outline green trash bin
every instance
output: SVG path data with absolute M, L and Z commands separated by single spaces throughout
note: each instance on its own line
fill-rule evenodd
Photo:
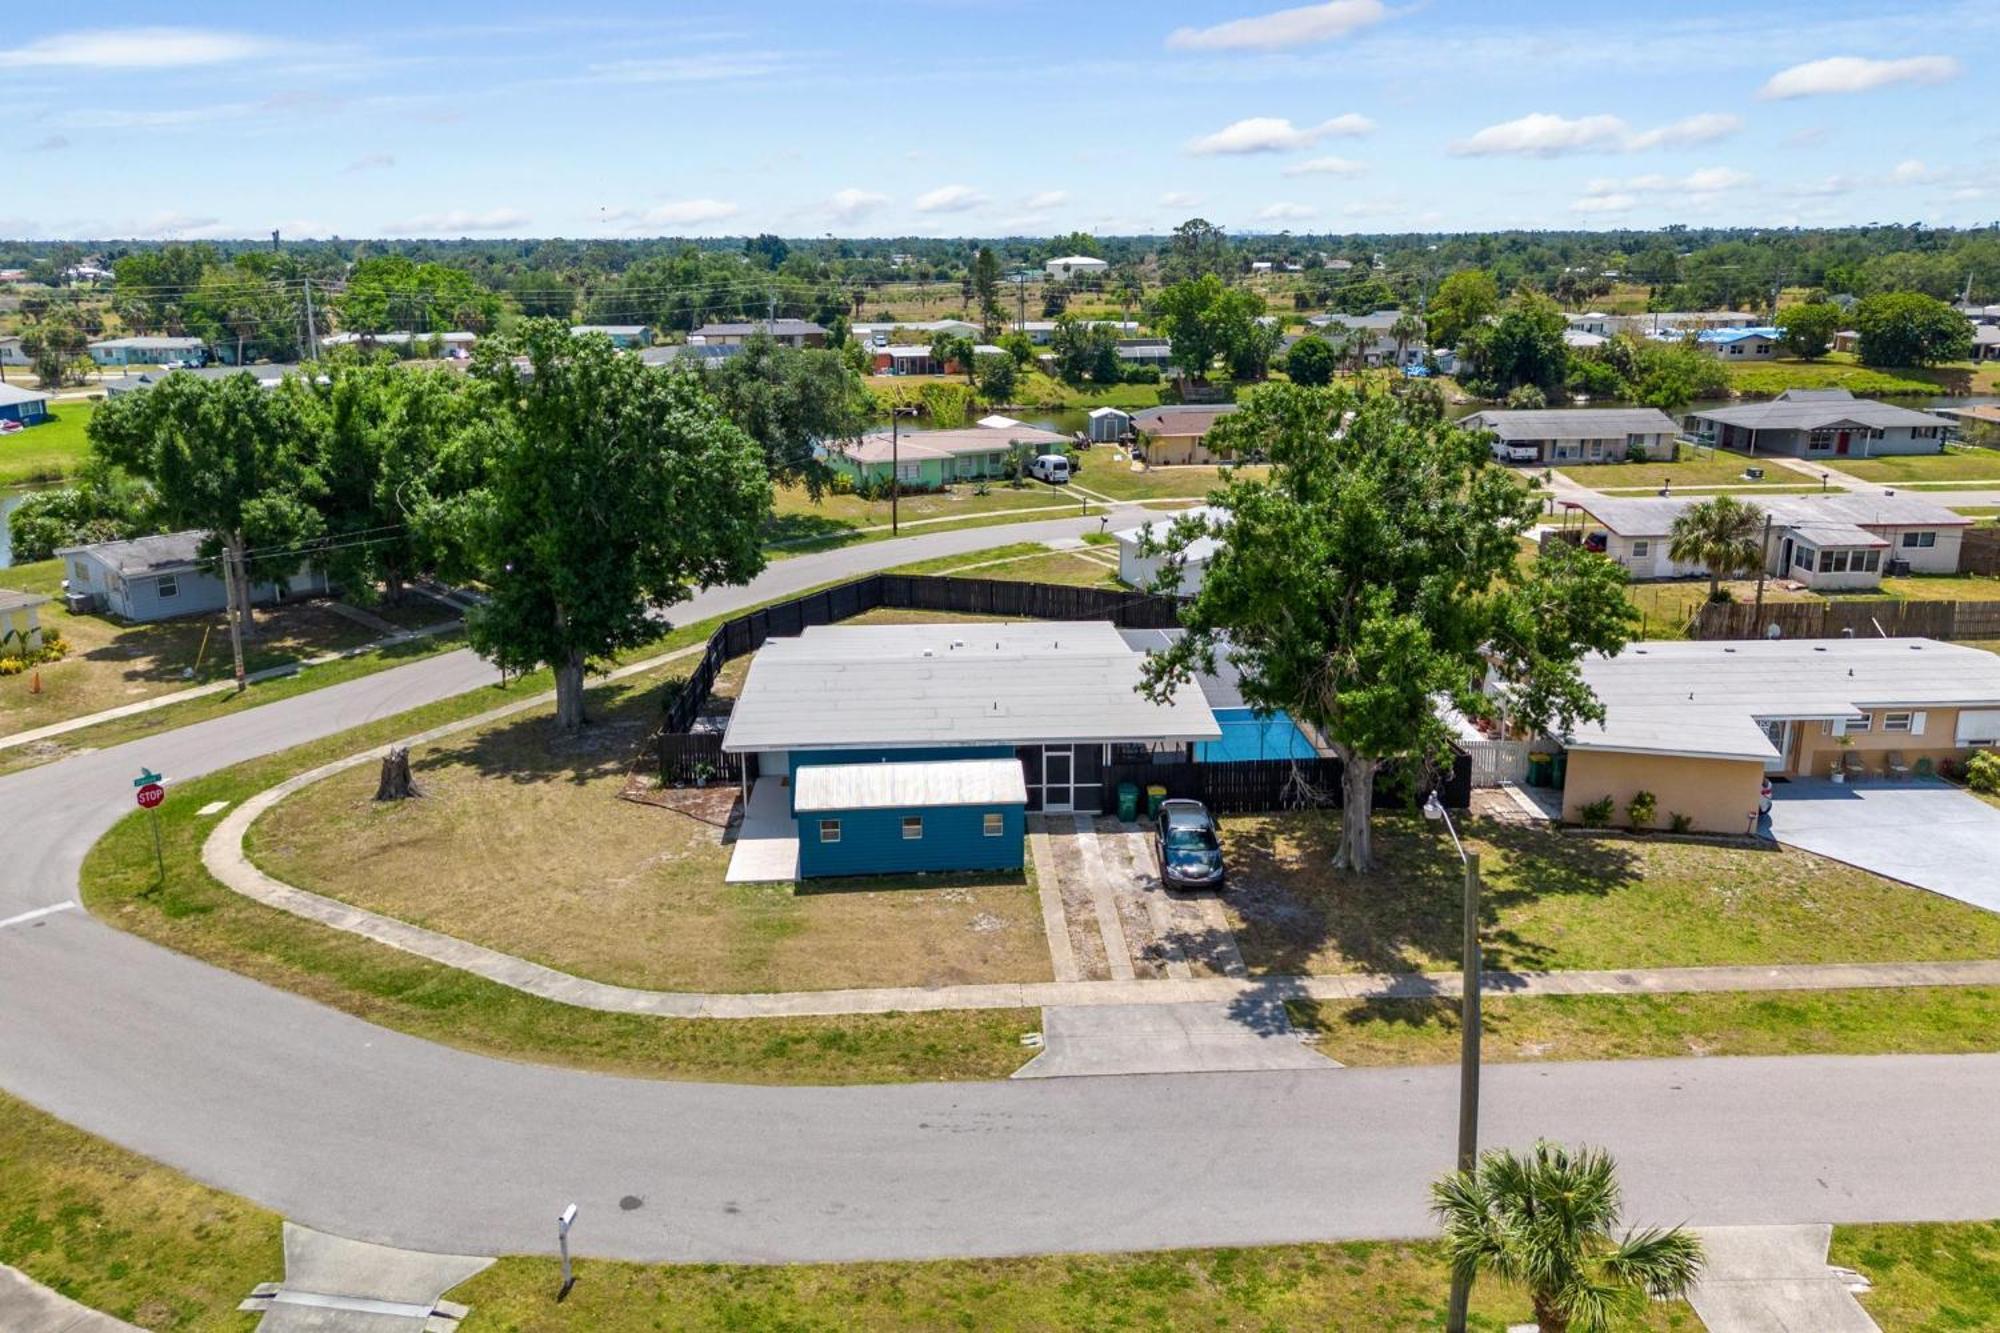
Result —
M 1123 782 L 1117 788 L 1118 816 L 1121 821 L 1129 823 L 1136 822 L 1138 818 L 1138 787 L 1130 782 Z
M 1156 817 L 1160 807 L 1167 798 L 1167 791 L 1165 787 L 1160 785 L 1150 785 L 1147 789 L 1147 812 L 1149 818 Z
M 1541 752 L 1534 752 L 1529 755 L 1527 782 L 1530 787 L 1547 788 L 1553 786 L 1553 760 L 1549 754 Z
M 1555 751 L 1553 762 L 1552 782 L 1548 785 L 1554 788 L 1562 790 L 1565 786 L 1567 759 L 1567 750 Z

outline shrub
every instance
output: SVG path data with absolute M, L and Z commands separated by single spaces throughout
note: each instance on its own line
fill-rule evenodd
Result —
M 2000 794 L 2000 755 L 1990 751 L 1976 754 L 1965 764 L 1965 782 L 1972 790 L 1987 794 Z
M 1676 811 L 1669 814 L 1669 826 L 1672 832 L 1679 834 L 1685 834 L 1692 830 L 1694 822 L 1692 816 Z
M 1627 447 L 1625 458 L 1628 463 L 1643 463 L 1649 460 L 1649 456 L 1643 446 L 1636 444 L 1632 444 Z
M 1649 791 L 1641 790 L 1633 795 L 1627 803 L 1628 823 L 1634 831 L 1652 828 L 1657 815 L 1657 797 Z
M 852 495 L 856 489 L 853 477 L 846 473 L 835 473 L 830 481 L 829 488 L 834 495 Z
M 1615 799 L 1608 795 L 1581 806 L 1579 813 L 1581 823 L 1588 828 L 1602 828 L 1608 826 L 1615 810 Z

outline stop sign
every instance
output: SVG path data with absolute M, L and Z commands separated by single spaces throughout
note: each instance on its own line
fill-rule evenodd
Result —
M 165 788 L 157 783 L 149 783 L 136 789 L 136 797 L 139 807 L 149 809 L 156 807 L 164 801 Z

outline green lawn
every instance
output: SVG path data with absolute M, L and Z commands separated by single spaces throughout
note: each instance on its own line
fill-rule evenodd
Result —
M 1461 832 L 1482 855 L 1487 965 L 1504 970 L 1580 970 L 1741 964 L 2000 958 L 2000 916 L 1803 852 L 1653 837 L 1589 837 L 1543 827 L 1518 828 L 1476 819 Z M 1459 863 L 1441 832 L 1407 816 L 1378 815 L 1375 838 L 1381 869 L 1364 877 L 1331 870 L 1338 818 L 1317 812 L 1223 820 L 1232 884 L 1225 906 L 1250 971 L 1281 975 L 1444 970 L 1458 967 L 1462 890 Z
M 1747 397 L 1772 397 L 1789 388 L 1845 387 L 1857 397 L 1987 393 L 2000 386 L 2000 365 L 1964 362 L 1929 368 L 1877 369 L 1861 366 L 1851 353 L 1831 353 L 1815 362 L 1784 358 L 1758 364 L 1726 365 L 1733 390 Z
M 815 550 L 889 536 L 892 508 L 889 500 L 870 500 L 856 495 L 827 492 L 816 502 L 801 487 L 778 488 L 772 518 L 766 523 L 766 545 L 774 555 L 793 554 L 799 546 Z M 1018 488 L 994 482 L 986 495 L 976 494 L 973 485 L 962 484 L 940 493 L 902 495 L 895 506 L 899 523 L 907 527 L 906 534 L 938 531 L 960 526 L 959 519 L 1031 521 L 1082 512 L 1081 497 L 1065 496 L 1039 484 Z
M 2000 1328 L 2000 1222 L 1972 1222 L 1841 1226 L 1835 1230 L 1829 1261 L 1861 1272 L 1874 1283 L 1874 1289 L 1860 1298 L 1862 1305 L 1887 1333 L 1963 1333 Z
M 1263 479 L 1270 470 L 1262 465 L 1235 469 L 1198 465 L 1135 469 L 1127 462 L 1113 460 L 1112 451 L 1101 446 L 1080 457 L 1081 469 L 1074 477 L 1074 485 L 1117 500 L 1201 499 L 1221 485 L 1228 475 L 1239 475 L 1245 479 Z
M 1752 484 L 1744 475 L 1747 457 L 1723 451 L 1695 451 L 1685 448 L 1676 462 L 1626 462 L 1559 466 L 1555 469 L 1578 484 L 1592 489 L 1637 488 L 1656 490 L 1665 482 L 1676 488 L 1711 485 L 1774 486 L 1797 482 L 1797 475 L 1781 467 L 1766 466 L 1764 481 Z
M 0 436 L 0 486 L 56 480 L 72 476 L 84 459 L 88 446 L 85 430 L 95 404 L 91 402 L 67 402 L 51 405 L 50 420 L 12 435 Z
M 1971 517 L 1991 517 L 2000 516 L 2000 506 L 1984 505 L 1975 505 L 1971 506 L 1952 506 L 1954 512 Z
M 1671 1058 L 1675 1057 L 1987 1052 L 2000 1049 L 2000 989 L 1942 987 L 1773 993 L 1544 997 L 1485 997 L 1482 1002 L 1482 1059 L 1491 1062 Z M 1295 1026 L 1319 1035 L 1318 1050 L 1348 1066 L 1444 1064 L 1460 1058 L 1459 1002 L 1454 999 L 1363 1002 L 1288 1001 Z
M 1828 460 L 1830 466 L 1865 480 L 1887 483 L 1966 481 L 1987 482 L 2000 487 L 2000 451 L 1959 447 L 1945 453 Z

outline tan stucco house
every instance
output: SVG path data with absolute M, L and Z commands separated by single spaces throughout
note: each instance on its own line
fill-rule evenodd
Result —
M 1206 436 L 1217 420 L 1236 411 L 1235 404 L 1190 405 L 1157 406 L 1134 413 L 1131 422 L 1140 439 L 1140 454 L 1149 466 L 1162 466 L 1218 463 L 1228 459 L 1207 447 Z
M 1756 827 L 1761 783 L 1766 778 L 1828 778 L 1838 765 L 1856 777 L 1895 777 L 2000 744 L 2000 654 L 1925 638 L 1640 642 L 1612 657 L 1586 660 L 1583 675 L 1606 709 L 1603 723 L 1579 725 L 1568 738 L 1561 808 L 1565 821 L 1578 821 L 1585 805 L 1610 796 L 1623 820 L 1626 805 L 1639 790 L 1654 793 L 1663 828 L 1675 812 L 1691 817 L 1695 830 L 1743 835 Z

